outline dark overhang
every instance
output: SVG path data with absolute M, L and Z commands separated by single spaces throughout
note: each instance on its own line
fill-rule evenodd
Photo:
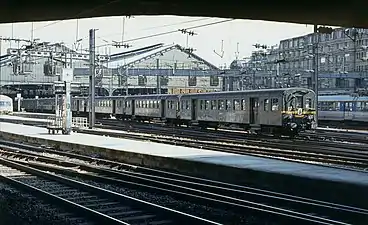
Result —
M 25 0 L 2 0 L 0 10 L 0 23 L 32 21 L 40 21 L 109 16 L 132 15 L 168 15 L 199 16 L 233 18 L 264 20 L 310 24 L 315 23 L 319 24 L 352 27 L 363 27 L 368 28 L 368 23 L 366 11 L 368 7 L 368 1 L 359 0 L 345 1 L 319 1 L 315 0 L 303 1 L 259 0 L 248 1 L 232 0 L 222 1 L 214 0 L 210 1 L 206 0 L 197 1 L 187 0 L 173 0 L 169 1 L 157 0 L 61 0 L 46 1 L 36 0 L 31 1 Z

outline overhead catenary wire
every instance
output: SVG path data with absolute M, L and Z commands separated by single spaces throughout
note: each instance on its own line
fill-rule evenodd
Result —
M 164 32 L 148 35 L 131 39 L 125 40 L 125 43 L 135 41 L 152 38 L 155 37 L 171 34 L 175 33 L 180 32 L 178 28 L 177 30 L 175 30 Z M 228 22 L 235 20 L 236 19 L 226 19 L 224 20 L 219 21 L 203 24 L 194 26 L 186 28 L 183 28 L 187 30 L 201 28 L 218 24 Z M 96 48 L 98 48 L 112 45 L 112 43 L 108 44 L 104 44 L 96 46 Z M 89 49 L 83 49 L 86 51 Z
M 143 31 L 147 30 L 163 28 L 168 27 L 180 25 L 190 23 L 196 22 L 213 19 L 214 18 L 202 18 L 200 19 L 196 19 L 184 21 L 176 23 L 171 23 L 158 26 L 155 26 L 144 28 L 137 31 Z M 102 35 L 98 36 L 99 39 L 104 38 L 104 39 L 108 37 L 117 36 L 121 35 L 121 32 L 117 33 L 111 33 L 106 35 Z M 86 36 L 80 39 L 84 40 L 90 38 L 88 37 L 90 36 Z

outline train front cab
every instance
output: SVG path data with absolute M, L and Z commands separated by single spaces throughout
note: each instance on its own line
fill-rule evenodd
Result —
M 284 110 L 282 113 L 282 120 L 283 126 L 286 132 L 288 132 L 292 135 L 298 134 L 300 131 L 307 130 L 315 129 L 317 125 L 315 119 L 315 101 L 316 99 L 315 94 L 313 91 L 306 89 L 302 89 L 298 90 L 294 90 L 291 92 L 286 91 L 284 94 L 283 101 Z

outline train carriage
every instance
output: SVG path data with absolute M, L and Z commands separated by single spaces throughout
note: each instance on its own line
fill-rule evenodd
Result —
M 193 124 L 198 124 L 202 127 L 217 127 L 222 125 L 243 127 L 248 129 L 252 128 L 271 131 L 277 128 L 286 128 L 286 130 L 293 130 L 306 129 L 305 125 L 309 126 L 314 120 L 313 116 L 315 96 L 314 92 L 308 89 L 298 88 L 291 88 L 287 89 L 268 89 L 247 91 L 225 92 L 204 93 L 196 94 L 189 94 L 180 96 L 180 103 L 181 107 L 180 114 L 180 118 L 184 120 L 189 120 Z
M 130 103 L 133 107 L 127 107 L 126 110 L 132 108 L 129 115 L 134 116 L 135 119 L 140 120 L 151 120 L 155 119 L 166 120 L 172 120 L 177 118 L 178 110 L 177 106 L 178 102 L 177 95 L 138 95 L 134 96 L 130 96 L 126 97 L 126 101 Z
M 166 123 L 179 125 L 184 124 L 191 126 L 209 127 L 213 127 L 217 128 L 222 126 L 239 127 L 245 129 L 251 129 L 263 132 L 281 133 L 285 131 L 294 134 L 305 129 L 312 129 L 314 122 L 314 109 L 315 95 L 313 91 L 303 88 L 289 88 L 287 89 L 267 89 L 246 91 L 220 92 L 199 93 L 176 95 L 174 94 L 131 96 L 96 97 L 95 103 L 96 117 L 108 117 L 112 115 L 119 119 L 125 119 L 143 121 L 160 120 Z M 22 101 L 22 105 L 29 111 L 38 111 L 52 109 L 53 100 L 30 99 Z M 88 115 L 89 109 L 89 102 L 87 97 L 72 97 L 72 108 L 73 114 L 81 116 Z M 44 105 L 41 109 L 38 104 L 42 101 Z
M 339 95 L 334 95 L 332 96 L 319 96 L 319 106 L 318 104 L 319 112 L 319 120 L 324 123 L 334 124 L 339 123 L 345 123 L 350 124 L 356 123 L 358 124 L 362 122 L 364 123 L 368 123 L 368 96 L 361 96 Z
M 12 98 L 9 97 L 4 95 L 0 95 L 0 114 L 12 114 L 13 112 L 13 102 Z

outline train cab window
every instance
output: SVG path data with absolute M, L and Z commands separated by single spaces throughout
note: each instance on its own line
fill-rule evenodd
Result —
M 205 100 L 205 110 L 208 110 L 209 109 L 210 101 L 209 100 Z
M 274 98 L 272 99 L 271 100 L 271 105 L 272 103 L 271 111 L 278 111 L 279 109 L 279 99 L 278 98 Z
M 264 99 L 264 111 L 269 111 L 269 107 L 270 103 L 269 105 L 269 99 Z
M 233 110 L 237 111 L 240 110 L 240 100 L 235 99 L 234 101 L 233 99 Z
M 246 101 L 247 100 L 243 99 L 241 101 L 241 110 L 246 110 Z
M 153 101 L 152 104 L 152 108 L 156 108 L 156 101 Z
M 307 98 L 305 101 L 305 108 L 308 109 L 313 109 L 312 100 L 311 98 Z
M 296 96 L 296 108 L 302 108 L 303 106 L 303 100 L 302 96 L 298 96 L 297 98 Z
M 218 110 L 221 110 L 225 109 L 225 105 L 224 100 L 218 100 Z
M 211 103 L 211 110 L 216 110 L 217 108 L 216 100 L 212 100 Z

